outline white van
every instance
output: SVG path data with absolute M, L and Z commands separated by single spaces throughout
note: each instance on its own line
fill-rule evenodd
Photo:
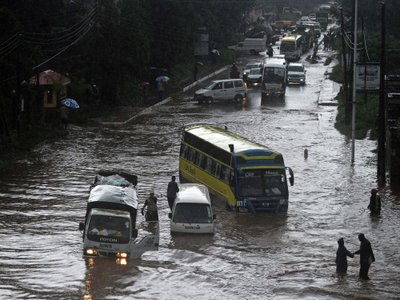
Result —
M 188 183 L 179 184 L 179 190 L 172 209 L 172 213 L 168 213 L 171 220 L 171 233 L 190 233 L 209 234 L 213 234 L 215 229 L 214 226 L 215 215 L 213 213 L 208 188 L 202 184 Z
M 241 42 L 236 45 L 230 46 L 228 48 L 235 51 L 244 53 L 248 53 L 252 55 L 256 55 L 260 52 L 265 51 L 266 47 L 266 38 L 246 38 Z
M 204 102 L 208 103 L 213 102 L 216 100 L 233 100 L 239 102 L 246 98 L 246 94 L 247 90 L 246 85 L 242 79 L 225 79 L 221 80 L 216 80 L 211 82 L 208 86 L 203 88 L 196 91 L 194 95 L 194 100 L 200 104 Z

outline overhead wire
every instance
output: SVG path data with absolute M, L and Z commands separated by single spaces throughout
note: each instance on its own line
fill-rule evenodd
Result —
M 32 43 L 40 44 L 44 45 L 60 43 L 66 41 L 72 37 L 73 37 L 89 24 L 94 21 L 96 16 L 94 11 L 92 11 L 85 19 L 81 20 L 79 27 L 77 26 L 76 26 L 78 23 L 74 25 L 75 29 L 71 31 L 69 30 L 63 32 L 65 32 L 69 31 L 68 33 L 58 37 L 50 38 L 42 38 L 34 37 L 31 35 L 36 33 L 32 33 L 22 32 L 24 40 L 26 40 Z
M 51 57 L 47 59 L 41 63 L 33 67 L 32 70 L 34 70 L 45 64 L 50 61 L 64 52 L 79 41 L 90 31 L 93 26 L 92 24 L 90 27 L 88 27 L 86 31 L 74 41 L 65 47 L 60 51 Z
M 1 59 L 10 54 L 22 43 L 26 45 L 47 46 L 53 46 L 58 45 L 64 43 L 69 43 L 76 38 L 89 27 L 90 27 L 94 24 L 96 15 L 96 7 L 90 13 L 77 23 L 62 32 L 68 32 L 68 33 L 58 37 L 52 38 L 47 38 L 45 39 L 32 36 L 41 33 L 25 32 L 18 32 L 8 39 L 0 44 L 0 59 Z M 53 33 L 52 35 L 59 34 L 57 33 Z M 71 28 L 75 28 L 72 32 Z

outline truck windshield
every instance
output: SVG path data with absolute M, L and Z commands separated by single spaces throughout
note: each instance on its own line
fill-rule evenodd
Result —
M 128 242 L 130 237 L 130 220 L 125 217 L 110 216 L 100 215 L 93 215 L 91 216 L 87 235 L 89 239 L 97 241 L 101 240 L 101 236 L 102 237 L 114 238 L 106 241 L 112 241 L 120 243 Z
M 254 170 L 244 171 L 242 175 L 239 178 L 239 196 L 281 196 L 287 194 L 287 190 L 286 177 L 283 170 L 274 170 L 270 169 L 268 170 Z
M 180 203 L 176 205 L 176 206 L 173 218 L 173 222 L 178 223 L 212 223 L 212 219 L 213 220 L 210 206 L 208 204 L 188 203 Z

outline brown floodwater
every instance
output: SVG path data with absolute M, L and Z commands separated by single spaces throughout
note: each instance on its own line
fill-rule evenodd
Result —
M 54 142 L 42 144 L 15 165 L 11 172 L 0 176 L 0 299 L 324 299 L 398 299 L 400 292 L 400 259 L 398 230 L 400 226 L 399 199 L 388 187 L 382 191 L 383 209 L 380 217 L 371 217 L 367 210 L 370 189 L 376 185 L 376 141 L 368 139 L 356 140 L 355 165 L 351 166 L 351 140 L 340 134 L 334 127 L 337 110 L 336 106 L 318 106 L 321 89 L 324 96 L 337 92 L 337 85 L 326 81 L 324 73 L 332 67 L 321 64 L 307 65 L 307 85 L 303 87 L 288 87 L 285 100 L 272 99 L 262 101 L 257 87 L 251 90 L 246 104 L 197 105 L 184 96 L 158 107 L 129 124 L 121 126 L 95 126 L 84 128 L 73 126 L 66 137 Z M 170 236 L 166 190 L 171 175 L 178 175 L 178 156 L 182 124 L 201 121 L 227 125 L 229 129 L 281 152 L 287 165 L 295 171 L 295 185 L 290 188 L 289 209 L 286 215 L 256 214 L 236 214 L 226 210 L 224 204 L 214 200 L 217 223 L 215 236 Z M 140 206 L 153 187 L 159 200 L 160 230 L 160 251 L 145 253 L 140 260 L 129 260 L 126 265 L 120 265 L 109 259 L 86 259 L 82 257 L 82 236 L 77 226 L 84 218 L 89 185 L 97 170 L 122 168 L 138 175 Z M 376 259 L 370 270 L 371 280 L 367 282 L 358 280 L 359 263 L 358 256 L 349 260 L 348 276 L 338 277 L 335 273 L 335 256 L 338 238 L 343 237 L 347 247 L 352 253 L 360 248 L 357 236 L 361 231 L 371 242 Z M 138 220 L 140 229 L 147 229 L 140 214 Z M 308 158 L 304 159 L 304 149 L 308 149 Z

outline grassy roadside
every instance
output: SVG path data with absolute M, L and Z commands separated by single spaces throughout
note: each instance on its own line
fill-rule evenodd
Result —
M 379 95 L 376 93 L 367 92 L 366 98 L 364 93 L 356 93 L 356 110 L 355 133 L 356 139 L 363 139 L 368 138 L 373 139 L 377 139 L 377 119 L 378 113 Z M 338 101 L 338 113 L 336 118 L 335 127 L 339 132 L 348 137 L 351 138 L 352 130 L 352 125 L 345 122 L 345 99 L 344 90 L 342 89 L 336 98 Z M 330 79 L 343 85 L 343 73 L 340 63 L 333 68 Z
M 22 158 L 37 145 L 44 142 L 61 138 L 67 134 L 58 124 L 41 123 L 39 124 L 25 126 L 23 130 L 18 134 L 16 130 L 12 130 L 8 139 L 8 145 L 0 147 L 0 172 L 7 172 L 15 161 Z M 89 107 L 82 107 L 78 110 L 70 112 L 71 123 L 83 127 L 96 121 L 119 122 L 124 121 L 147 106 L 153 105 L 159 101 L 156 91 L 152 90 L 147 100 L 133 98 L 122 105 L 114 106 L 101 104 Z M 198 64 L 198 69 L 197 78 L 203 77 L 234 61 L 235 57 L 234 52 L 227 50 L 222 50 L 216 61 L 212 63 L 206 58 L 205 60 L 193 59 L 173 66 L 170 71 L 170 79 L 167 89 L 169 95 L 172 95 L 182 90 L 182 88 L 193 82 L 194 78 L 193 70 L 196 63 Z

